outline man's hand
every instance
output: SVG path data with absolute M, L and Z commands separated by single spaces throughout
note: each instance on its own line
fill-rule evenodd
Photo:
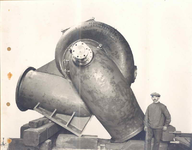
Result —
M 145 126 L 144 129 L 144 131 L 147 131 L 147 126 Z
M 167 130 L 167 126 L 163 126 L 163 131 L 166 131 Z

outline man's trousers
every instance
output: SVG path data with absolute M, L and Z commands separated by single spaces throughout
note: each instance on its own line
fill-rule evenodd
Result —
M 149 127 L 147 127 L 145 141 L 145 150 L 151 150 L 151 142 L 151 141 L 154 136 L 154 141 L 153 148 L 152 150 L 159 150 L 160 141 L 162 137 L 162 129 L 153 129 Z

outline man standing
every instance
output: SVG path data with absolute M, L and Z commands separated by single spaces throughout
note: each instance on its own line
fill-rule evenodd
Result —
M 160 94 L 159 94 L 155 92 L 151 94 L 151 97 L 153 101 L 153 103 L 149 105 L 146 111 L 144 121 L 145 126 L 144 129 L 146 131 L 145 146 L 145 150 L 151 150 L 151 141 L 152 137 L 154 137 L 154 141 L 153 150 L 159 150 L 159 146 L 163 131 L 167 130 L 167 128 L 171 121 L 171 117 L 169 112 L 166 106 L 163 104 L 159 102 Z

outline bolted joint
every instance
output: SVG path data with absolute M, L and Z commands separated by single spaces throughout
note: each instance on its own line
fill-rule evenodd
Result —
M 73 45 L 71 49 L 72 57 L 73 62 L 78 65 L 85 65 L 89 63 L 89 61 L 90 63 L 93 57 L 93 52 L 89 46 L 85 43 L 81 41 L 79 41 L 77 42 Z

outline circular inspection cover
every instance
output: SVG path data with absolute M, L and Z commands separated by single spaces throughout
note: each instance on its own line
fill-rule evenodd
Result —
M 76 43 L 72 46 L 72 49 L 71 47 L 73 62 L 76 64 L 81 65 L 85 65 L 87 64 L 92 60 L 93 56 L 93 52 L 89 46 L 85 43 L 81 41 L 80 41 Z

